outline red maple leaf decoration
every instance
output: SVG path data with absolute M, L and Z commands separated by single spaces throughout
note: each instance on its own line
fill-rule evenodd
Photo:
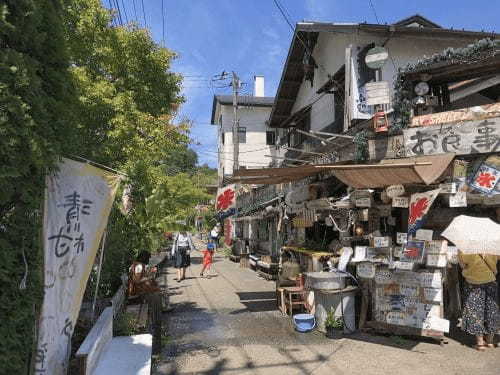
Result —
M 217 209 L 225 210 L 231 205 L 235 195 L 233 190 L 229 189 L 217 197 Z
M 428 198 L 424 197 L 417 200 L 416 202 L 412 203 L 410 207 L 409 224 L 414 224 L 423 214 L 425 210 L 428 206 Z
M 487 172 L 483 172 L 479 174 L 479 175 L 476 179 L 476 183 L 481 186 L 484 187 L 489 188 L 493 188 L 492 183 L 496 178 L 491 173 Z

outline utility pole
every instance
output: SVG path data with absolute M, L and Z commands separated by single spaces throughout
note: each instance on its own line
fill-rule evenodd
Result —
M 233 91 L 233 173 L 239 169 L 239 136 L 238 131 L 239 123 L 237 115 L 238 109 L 238 91 L 240 86 L 240 82 L 239 78 L 233 70 L 232 75 L 232 83 L 231 83 Z

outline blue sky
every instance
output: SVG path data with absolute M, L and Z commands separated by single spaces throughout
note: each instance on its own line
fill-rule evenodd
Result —
M 163 0 L 164 19 L 162 16 L 162 0 L 143 0 L 147 25 L 156 41 L 161 42 L 165 34 L 165 46 L 179 54 L 171 70 L 185 74 L 184 92 L 186 102 L 181 109 L 177 119 L 187 118 L 194 122 L 192 130 L 193 148 L 198 152 L 200 163 L 208 163 L 211 167 L 216 167 L 216 127 L 209 125 L 214 94 L 231 94 L 230 87 L 217 88 L 210 82 L 213 76 L 224 71 L 235 71 L 246 84 L 242 89 L 251 94 L 254 75 L 265 75 L 265 96 L 274 96 L 277 88 L 292 36 L 292 31 L 272 0 Z M 382 23 L 391 23 L 411 15 L 418 13 L 443 26 L 469 30 L 500 31 L 498 16 L 500 12 L 500 0 L 372 0 L 378 19 Z M 378 23 L 369 0 L 279 0 L 288 12 L 293 23 L 305 20 L 333 22 L 359 22 Z M 118 1 L 120 8 L 124 6 L 129 20 L 137 17 L 140 24 L 144 25 L 141 0 L 112 0 L 112 4 Z M 107 7 L 111 0 L 102 1 Z

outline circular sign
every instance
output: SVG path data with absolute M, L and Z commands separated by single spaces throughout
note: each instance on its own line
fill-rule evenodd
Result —
M 381 69 L 389 57 L 388 52 L 385 48 L 379 46 L 377 47 L 371 48 L 367 53 L 367 54 L 365 58 L 365 62 L 368 67 L 372 69 Z

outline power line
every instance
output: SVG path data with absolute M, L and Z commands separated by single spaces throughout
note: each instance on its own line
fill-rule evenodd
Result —
M 147 29 L 146 12 L 145 14 L 144 0 L 141 0 L 142 5 L 142 9 L 144 21 L 144 25 Z
M 125 16 L 126 23 L 130 22 L 128 20 L 128 16 L 126 10 L 125 3 L 124 5 L 124 0 L 121 0 L 122 2 L 123 11 Z
M 164 0 L 162 0 L 161 3 L 162 21 L 162 42 L 164 48 L 165 46 L 165 21 L 164 4 Z
M 135 0 L 133 0 L 133 4 L 134 18 L 136 22 L 139 22 L 137 16 L 136 4 Z
M 123 25 L 123 21 L 121 13 L 121 11 L 118 1 L 120 0 L 114 0 L 114 3 L 118 12 L 118 21 L 121 26 Z
M 370 5 L 373 12 L 374 13 L 377 24 L 380 24 L 375 8 L 372 2 L 372 0 L 369 0 Z

